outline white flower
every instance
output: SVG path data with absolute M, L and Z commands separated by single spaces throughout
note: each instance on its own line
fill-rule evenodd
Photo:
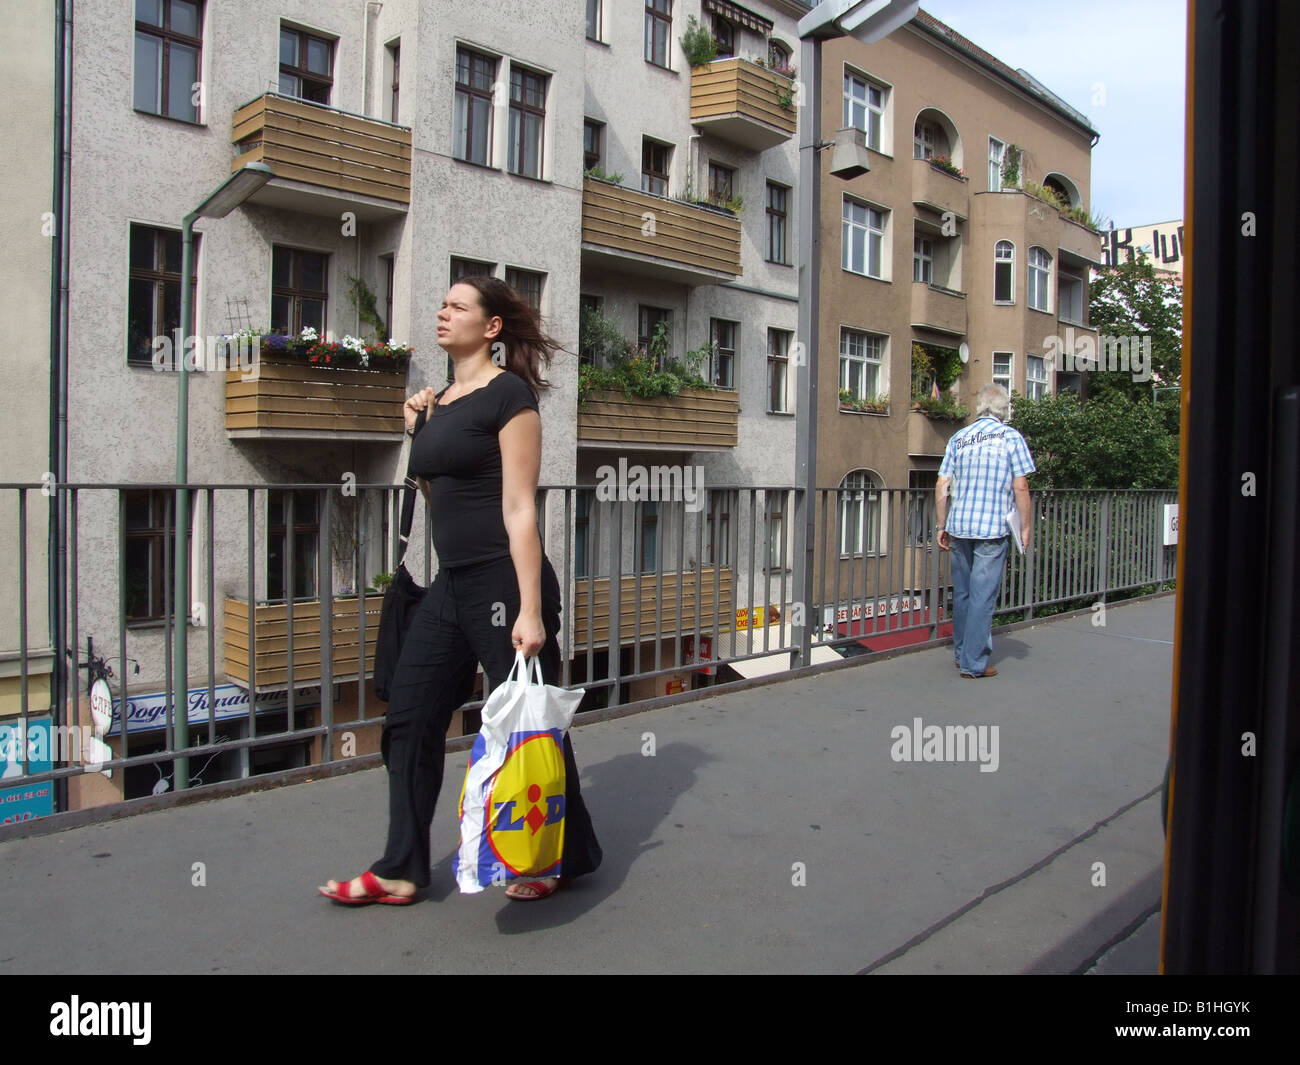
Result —
M 353 351 L 359 354 L 363 352 L 365 347 L 364 342 L 360 339 L 349 335 L 345 335 L 340 342 L 341 346 L 346 349 Z
M 369 363 L 369 355 L 363 352 L 360 356 L 359 363 L 362 367 L 368 367 Z
M 308 326 L 303 329 L 300 334 L 300 339 L 307 341 L 314 341 L 319 339 L 317 332 L 313 327 Z
M 389 348 L 400 346 L 393 338 L 389 338 L 386 343 Z

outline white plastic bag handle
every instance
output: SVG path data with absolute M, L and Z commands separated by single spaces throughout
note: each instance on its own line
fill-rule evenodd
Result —
M 509 681 L 515 681 L 527 685 L 531 683 L 541 687 L 545 685 L 540 666 L 540 660 L 537 655 L 526 659 L 521 650 L 517 650 L 515 663 L 508 678 Z

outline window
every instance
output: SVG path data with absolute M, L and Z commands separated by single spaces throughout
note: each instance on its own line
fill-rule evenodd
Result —
M 785 529 L 784 518 L 786 493 L 782 491 L 768 491 L 766 495 L 767 550 L 766 566 L 769 571 L 784 569 L 785 559 Z
M 886 89 L 857 74 L 846 73 L 844 83 L 843 126 L 865 131 L 867 147 L 878 152 L 882 151 L 882 132 Z
M 790 331 L 768 328 L 768 413 L 788 413 L 788 389 L 789 347 L 792 336 Z
M 656 337 L 662 325 L 662 336 L 663 352 L 656 352 L 656 363 L 660 364 L 660 356 L 666 357 L 671 340 L 671 310 L 641 305 L 638 314 L 638 345 L 642 352 L 651 353 L 653 347 L 657 346 Z
M 934 284 L 934 243 L 933 239 L 916 236 L 914 240 L 914 258 L 913 281 Z
M 708 490 L 706 501 L 707 512 L 704 549 L 705 553 L 704 564 L 728 569 L 732 564 L 732 534 L 731 515 L 736 506 L 735 499 L 737 493 L 733 490 Z
M 714 206 L 725 207 L 727 202 L 733 198 L 734 194 L 735 169 L 711 162 L 709 166 L 709 200 Z
M 787 241 L 788 199 L 789 188 L 768 182 L 767 187 L 767 227 L 765 247 L 765 257 L 767 261 L 785 265 L 789 264 Z
M 1014 275 L 1014 245 L 1008 241 L 999 241 L 995 247 L 995 282 L 994 303 L 1014 303 L 1013 279 Z
M 841 557 L 854 557 L 880 553 L 880 534 L 882 525 L 880 484 L 874 475 L 864 469 L 847 474 L 841 483 L 839 495 L 840 542 L 839 549 Z
M 584 125 L 584 170 L 590 170 L 600 166 L 602 155 L 603 124 L 592 120 L 585 120 Z
M 124 563 L 126 582 L 125 594 L 126 606 L 125 620 L 129 622 L 143 622 L 161 620 L 165 617 L 169 594 L 172 588 L 171 552 L 174 548 L 175 492 L 166 490 L 126 490 L 125 497 Z M 190 515 L 194 513 L 194 492 L 190 491 Z
M 453 285 L 467 277 L 474 276 L 493 276 L 494 264 L 478 261 L 453 257 L 451 261 L 450 277 L 449 284 Z
M 327 288 L 328 256 L 320 253 L 277 246 L 273 246 L 272 281 L 272 332 L 293 335 L 308 327 L 314 328 L 320 337 L 324 337 L 328 296 Z
M 601 41 L 601 30 L 602 0 L 586 0 L 586 37 L 592 40 Z
M 458 47 L 456 62 L 456 85 L 454 107 L 454 158 L 486 166 L 490 164 L 490 147 L 492 138 L 493 86 L 496 76 L 497 60 L 463 47 Z
M 791 49 L 782 42 L 774 38 L 770 38 L 768 42 L 768 59 L 769 67 L 776 70 L 789 70 L 792 65 L 791 61 L 792 53 Z
M 580 295 L 579 314 L 579 323 L 580 337 L 587 338 L 588 330 L 587 322 L 591 316 L 597 316 L 603 314 L 603 301 L 602 297 L 590 295 Z M 597 366 L 597 355 L 600 344 L 588 338 L 586 343 L 581 344 L 579 354 L 580 364 Z
M 885 337 L 842 327 L 840 345 L 840 389 L 850 391 L 855 399 L 862 400 L 882 393 L 881 376 Z
M 909 473 L 908 487 L 910 494 L 908 512 L 908 538 L 913 544 L 922 545 L 927 543 L 933 534 L 934 498 L 938 474 L 937 470 L 923 470 L 911 469 Z
M 512 67 L 510 80 L 509 143 L 508 170 L 513 173 L 532 178 L 541 178 L 546 94 L 548 77 Z
M 1026 359 L 1026 395 L 1032 399 L 1040 399 L 1048 394 L 1048 383 L 1046 358 L 1027 354 Z
M 644 24 L 644 57 L 646 61 L 665 68 L 669 66 L 669 53 L 672 23 L 671 14 L 671 0 L 646 0 Z
M 1002 142 L 990 136 L 989 141 L 988 166 L 989 191 L 994 192 L 1001 191 L 1002 187 L 1001 171 L 1005 146 Z
M 935 128 L 933 123 L 918 121 L 914 128 L 914 159 L 932 159 L 935 153 Z
M 1050 311 L 1050 293 L 1049 289 L 1051 258 L 1045 250 L 1039 247 L 1031 247 L 1028 256 L 1028 304 L 1030 308 L 1042 311 Z
M 735 56 L 735 27 L 730 21 L 718 14 L 713 15 L 713 35 L 718 58 L 729 58 Z
M 734 389 L 734 370 L 738 324 L 734 322 L 715 318 L 711 320 L 710 330 L 711 352 L 708 369 L 708 378 L 717 388 Z
M 843 211 L 843 269 L 877 278 L 882 278 L 885 212 L 845 197 Z
M 1068 273 L 1061 268 L 1058 272 L 1058 312 L 1061 319 L 1071 323 L 1080 325 L 1084 324 L 1085 284 L 1083 277 Z
M 574 524 L 574 578 L 583 578 L 594 574 L 594 551 L 595 541 L 591 518 L 595 497 L 595 489 L 577 489 L 575 495 Z
M 668 174 L 671 151 L 671 146 L 643 138 L 642 182 L 641 191 L 665 197 L 668 193 Z
M 390 98 L 390 122 L 398 124 L 399 118 L 400 74 L 400 42 L 395 41 L 386 47 L 387 59 L 387 65 L 392 74 L 389 80 Z
M 657 501 L 645 501 L 637 504 L 640 509 L 639 535 L 637 541 L 636 571 L 640 573 L 652 573 L 658 571 L 658 527 L 659 505 Z
M 200 75 L 202 39 L 202 5 L 196 0 L 136 0 L 133 106 L 136 110 L 196 123 L 200 120 L 196 99 Z
M 180 324 L 182 238 L 180 232 L 132 224 L 129 237 L 128 328 L 127 365 L 152 366 L 154 337 L 173 337 Z M 199 234 L 195 234 L 193 265 L 195 273 L 191 277 L 191 299 L 196 291 Z M 184 352 L 173 352 L 177 357 Z
M 385 279 L 385 311 L 383 336 L 376 338 L 382 341 L 394 337 L 395 333 L 393 321 L 393 305 L 395 282 L 395 254 L 389 254 L 380 257 Z
M 506 283 L 512 287 L 524 300 L 531 308 L 540 313 L 544 274 L 515 268 L 506 268 Z
M 280 60 L 279 93 L 323 104 L 329 104 L 332 84 L 333 41 L 312 35 L 304 31 L 282 25 L 280 36 Z
M 317 594 L 317 571 L 319 536 L 319 524 L 316 493 L 311 490 L 270 490 L 268 496 L 267 555 L 268 559 L 267 592 L 269 601 L 284 600 L 289 582 L 289 550 L 290 520 L 292 524 L 293 573 L 292 594 L 295 599 L 314 599 Z
M 1010 395 L 1013 385 L 1012 369 L 1013 359 L 1013 352 L 993 352 L 993 360 L 992 381 L 996 384 L 1002 385 Z

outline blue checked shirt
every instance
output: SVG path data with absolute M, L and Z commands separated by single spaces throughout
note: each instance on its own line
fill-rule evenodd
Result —
M 947 445 L 938 476 L 952 479 L 950 502 L 946 526 L 950 536 L 966 539 L 997 539 L 1009 533 L 1005 515 L 1014 507 L 1013 478 L 1034 472 L 1036 468 L 1024 439 L 1018 431 L 987 415 L 954 434 Z

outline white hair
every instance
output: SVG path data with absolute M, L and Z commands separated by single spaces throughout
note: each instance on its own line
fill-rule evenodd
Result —
M 975 418 L 988 414 L 1003 422 L 1007 421 L 1010 416 L 1010 400 L 1007 391 L 1002 385 L 995 383 L 989 383 L 981 386 L 976 397 Z

